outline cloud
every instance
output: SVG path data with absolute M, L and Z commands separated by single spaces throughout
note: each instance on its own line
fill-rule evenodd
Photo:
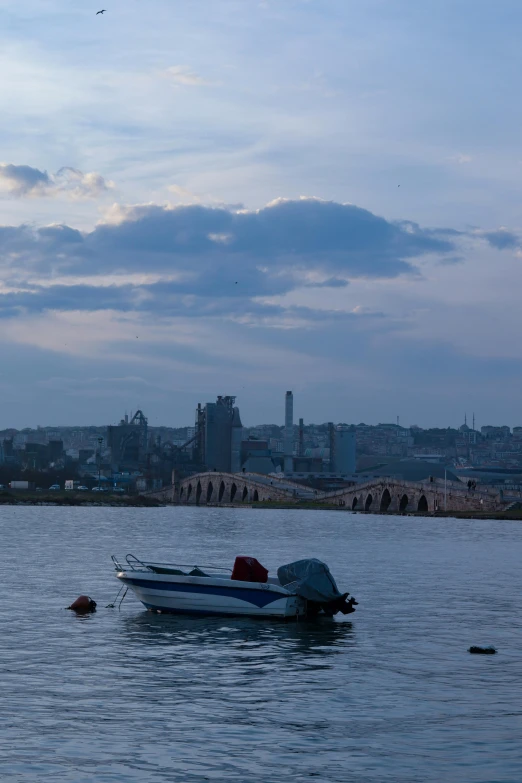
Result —
M 360 207 L 312 198 L 292 200 L 278 199 L 258 210 L 192 205 L 165 206 L 154 204 L 112 207 L 106 220 L 85 233 L 65 225 L 0 227 L 0 269 L 5 286 L 0 291 L 0 312 L 5 317 L 43 312 L 111 310 L 115 312 L 147 314 L 155 318 L 217 318 L 249 324 L 291 328 L 308 323 L 359 316 L 343 302 L 354 281 L 364 285 L 388 284 L 401 278 L 422 281 L 419 263 L 424 255 L 430 264 L 451 266 L 457 264 L 460 233 L 447 228 L 424 228 L 411 221 L 391 222 Z M 485 240 L 496 247 L 509 247 L 504 230 L 500 241 L 494 232 L 473 235 L 476 241 Z M 84 176 L 69 169 L 59 173 L 81 189 Z M 316 300 L 322 290 L 328 306 L 317 307 Z M 301 301 L 284 301 L 284 296 L 300 292 Z M 337 305 L 330 303 L 337 292 Z
M 425 230 L 411 222 L 406 225 L 389 222 L 360 207 L 310 198 L 295 200 L 277 199 L 262 209 L 251 211 L 194 205 L 170 207 L 155 205 L 145 205 L 122 208 L 111 213 L 110 222 L 101 224 L 86 238 L 87 244 L 100 257 L 109 254 L 108 263 L 121 264 L 123 254 L 128 267 L 143 263 L 143 253 L 147 254 L 148 264 L 160 269 L 180 265 L 197 271 L 211 273 L 219 265 L 232 273 L 266 270 L 271 275 L 283 273 L 297 267 L 313 270 L 321 269 L 330 274 L 340 272 L 352 277 L 393 277 L 417 272 L 412 259 L 427 253 L 445 254 L 454 251 L 453 240 L 432 230 Z
M 46 190 L 52 185 L 52 181 L 47 172 L 25 165 L 19 165 L 0 163 L 0 185 L 12 195 L 20 197 L 35 196 L 42 196 L 46 195 Z
M 168 68 L 162 73 L 172 82 L 178 85 L 185 86 L 208 86 L 211 84 L 196 73 L 191 70 L 188 66 L 182 65 L 176 65 Z
M 446 236 L 443 230 L 423 229 L 415 223 L 393 223 L 356 206 L 307 198 L 292 201 L 279 199 L 256 211 L 198 205 L 162 206 L 154 204 L 111 208 L 108 221 L 85 233 L 61 224 L 36 229 L 28 225 L 0 228 L 0 265 L 7 290 L 0 299 L 0 304 L 10 312 L 18 306 L 21 312 L 45 309 L 113 309 L 213 315 L 258 314 L 265 305 L 252 305 L 253 298 L 278 296 L 299 289 L 344 289 L 352 279 L 392 279 L 420 274 L 415 260 L 423 255 L 454 256 L 455 238 Z M 137 285 L 131 278 L 144 270 L 156 278 Z M 118 286 L 96 282 L 118 274 Z M 80 187 L 84 179 L 69 170 L 65 173 Z M 81 285 L 66 285 L 65 277 L 83 281 Z
M 65 192 L 70 198 L 74 199 L 97 198 L 105 193 L 114 187 L 114 183 L 105 180 L 99 173 L 93 172 L 84 173 L 71 167 L 62 167 L 55 176 L 56 187 L 58 192 Z
M 19 165 L 0 163 L 0 191 L 4 190 L 8 195 L 20 198 L 39 198 L 63 196 L 73 200 L 97 198 L 105 193 L 113 187 L 113 183 L 104 179 L 101 175 L 95 172 L 84 173 L 71 167 L 63 167 L 54 175 L 50 175 L 45 171 L 26 165 Z
M 173 184 L 169 186 L 168 185 L 167 190 L 175 196 L 177 203 L 194 204 L 201 203 L 201 198 L 188 189 L 178 185 Z
M 520 248 L 520 240 L 518 236 L 504 228 L 500 228 L 499 230 L 487 232 L 483 232 L 482 235 L 491 246 L 500 250 Z

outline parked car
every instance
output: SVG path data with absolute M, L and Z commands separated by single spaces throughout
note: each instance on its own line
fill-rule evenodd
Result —
M 110 490 L 112 493 L 116 493 L 120 494 L 125 493 L 125 489 L 120 487 L 114 487 Z
M 77 487 L 78 492 L 79 491 L 88 491 L 88 487 L 83 485 L 81 485 Z
M 99 492 L 100 492 L 104 491 L 102 487 L 96 486 L 92 488 L 92 491 Z
M 61 489 L 59 484 L 54 484 L 49 487 L 49 490 L 55 491 L 58 490 L 58 491 Z

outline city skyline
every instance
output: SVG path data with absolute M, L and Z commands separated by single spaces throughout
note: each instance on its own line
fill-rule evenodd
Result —
M 332 422 L 357 426 L 363 425 L 372 427 L 396 425 L 406 429 L 414 428 L 425 429 L 448 429 L 457 430 L 467 424 L 470 430 L 480 432 L 483 427 L 507 427 L 511 430 L 522 425 L 522 416 L 520 421 L 509 422 L 508 420 L 479 422 L 475 414 L 464 413 L 460 422 L 452 423 L 445 425 L 430 425 L 419 421 L 409 422 L 397 417 L 387 420 L 382 418 L 374 421 L 365 421 L 347 418 L 326 417 L 315 420 L 308 420 L 300 414 L 298 406 L 293 423 L 294 428 L 298 427 L 298 421 L 302 418 L 305 427 L 314 426 L 325 426 Z M 0 432 L 11 429 L 19 431 L 27 429 L 34 431 L 41 429 L 65 428 L 70 429 L 96 428 L 119 425 L 125 417 L 130 419 L 135 412 L 143 410 L 139 407 L 125 411 L 109 421 L 102 422 L 93 420 L 83 423 L 79 421 L 71 424 L 56 422 L 50 423 L 24 424 L 17 426 L 10 424 L 4 425 L 0 420 Z M 253 429 L 257 427 L 276 426 L 284 428 L 285 424 L 285 410 L 283 404 L 281 416 L 273 420 L 261 421 L 248 420 L 243 414 L 243 410 L 249 407 L 236 396 L 237 404 L 241 406 L 241 415 L 244 420 L 242 426 L 246 429 Z M 193 418 L 179 423 L 175 423 L 167 421 L 156 421 L 156 417 L 147 416 L 147 411 L 143 411 L 152 428 L 181 429 L 194 428 L 197 409 L 194 404 Z
M 245 421 L 281 421 L 280 388 L 293 388 L 304 420 L 402 421 L 421 426 L 460 426 L 460 410 L 475 410 L 481 422 L 521 422 L 522 351 L 516 338 L 521 326 L 518 290 L 522 284 L 522 253 L 518 79 L 522 58 L 517 38 L 522 8 L 510 0 L 494 11 L 487 0 L 445 0 L 417 7 L 408 0 L 247 2 L 240 0 L 201 0 L 196 5 L 151 1 L 145 22 L 140 6 L 116 0 L 103 16 L 58 0 L 3 1 L 1 38 L 4 79 L 0 100 L 4 122 L 0 131 L 0 296 L 1 426 L 69 425 L 117 420 L 123 409 L 146 409 L 151 424 L 181 425 L 193 419 L 194 400 L 212 400 L 218 392 L 237 394 Z

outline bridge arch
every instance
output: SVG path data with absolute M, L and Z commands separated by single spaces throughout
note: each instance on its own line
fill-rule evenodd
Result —
M 259 502 L 259 496 L 258 491 L 256 488 L 254 491 L 253 498 L 253 502 Z
M 407 495 L 403 494 L 400 498 L 399 503 L 399 512 L 405 512 L 407 508 L 409 503 L 409 499 Z
M 181 486 L 180 491 L 180 502 L 182 502 L 184 497 L 184 486 Z
M 225 490 L 225 484 L 223 480 L 222 479 L 220 486 L 218 496 L 218 502 L 221 503 L 222 501 Z
M 418 504 L 417 508 L 418 512 L 428 512 L 429 508 L 428 507 L 428 502 L 426 497 L 423 493 L 418 500 Z
M 236 482 L 232 483 L 230 491 L 230 502 L 233 503 L 237 492 L 237 487 L 235 483 Z
M 381 497 L 380 506 L 380 512 L 383 513 L 387 512 L 391 504 L 391 496 L 389 491 L 387 487 L 383 492 Z
M 354 497 L 351 504 L 352 510 L 356 510 L 358 505 L 358 500 L 357 496 L 354 496 Z
M 187 490 L 187 504 L 190 500 L 190 499 L 192 492 L 193 486 L 192 488 L 192 483 L 189 483 Z
M 248 490 L 246 484 L 243 489 L 242 496 L 242 502 L 245 502 L 248 498 Z
M 373 501 L 373 497 L 371 493 L 369 493 L 366 498 L 365 505 L 365 511 L 368 512 L 371 510 L 372 503 Z
M 209 481 L 207 486 L 206 501 L 208 503 L 211 501 L 213 493 L 213 486 L 212 481 Z

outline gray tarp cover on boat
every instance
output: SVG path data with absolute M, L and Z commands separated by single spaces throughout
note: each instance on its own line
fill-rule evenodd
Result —
M 277 573 L 280 584 L 304 598 L 321 603 L 329 602 L 339 597 L 340 593 L 327 565 L 317 559 L 304 559 L 279 567 Z

